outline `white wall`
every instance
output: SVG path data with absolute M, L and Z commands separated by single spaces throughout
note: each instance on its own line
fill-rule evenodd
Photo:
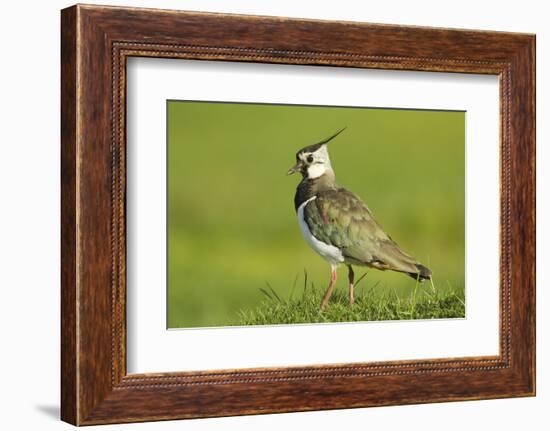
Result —
M 0 128 L 0 270 L 0 314 L 2 333 L 0 394 L 1 400 L 0 426 L 4 429 L 70 429 L 58 420 L 59 373 L 59 10 L 72 3 L 58 0 L 45 1 L 3 2 L 0 18 L 2 53 L 0 88 L 1 117 Z M 547 147 L 550 111 L 549 76 L 550 29 L 544 1 L 462 1 L 458 2 L 428 1 L 398 1 L 372 2 L 352 0 L 328 1 L 268 0 L 251 2 L 232 0 L 171 1 L 135 0 L 113 2 L 104 0 L 99 3 L 152 7 L 389 23 L 528 32 L 537 33 L 538 186 L 538 365 L 538 397 L 532 398 L 364 409 L 127 425 L 101 428 L 162 430 L 169 429 L 190 430 L 325 429 L 356 427 L 375 429 L 442 430 L 448 431 L 484 427 L 501 430 L 541 429 L 550 422 L 549 404 L 550 400 L 549 345 L 548 316 L 549 296 L 546 292 L 549 274 L 542 266 L 549 258 L 550 231 L 542 221 L 550 216 L 550 170 L 543 171 L 550 163 L 550 152 Z

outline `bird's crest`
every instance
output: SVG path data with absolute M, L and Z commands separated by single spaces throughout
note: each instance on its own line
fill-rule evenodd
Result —
M 331 136 L 325 139 L 320 142 L 315 144 L 309 145 L 301 149 L 297 152 L 297 158 L 300 153 L 306 152 L 310 152 L 311 153 L 315 152 L 324 145 L 331 141 L 332 140 L 345 130 L 348 127 L 344 127 Z
M 332 140 L 345 130 L 346 130 L 347 127 L 344 127 L 328 138 L 314 145 L 318 145 L 320 146 L 326 144 Z

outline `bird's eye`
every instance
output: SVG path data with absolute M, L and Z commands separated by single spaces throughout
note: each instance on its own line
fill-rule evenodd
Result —
M 309 155 L 307 158 L 307 162 L 310 163 L 312 163 L 314 159 L 312 155 Z

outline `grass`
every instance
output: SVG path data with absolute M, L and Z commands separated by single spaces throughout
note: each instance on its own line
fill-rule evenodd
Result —
M 347 289 L 335 289 L 327 308 L 322 313 L 319 308 L 325 290 L 317 288 L 309 282 L 305 273 L 303 286 L 300 293 L 296 295 L 296 288 L 295 284 L 289 297 L 285 298 L 279 294 L 270 286 L 260 289 L 264 297 L 260 304 L 255 309 L 240 309 L 235 325 L 262 325 L 370 321 L 452 318 L 461 318 L 465 316 L 465 310 L 464 289 L 450 288 L 439 290 L 427 282 L 414 284 L 409 296 L 404 297 L 393 291 L 385 291 L 379 288 L 379 282 L 364 288 L 357 283 L 355 294 L 355 303 L 350 307 L 348 302 Z

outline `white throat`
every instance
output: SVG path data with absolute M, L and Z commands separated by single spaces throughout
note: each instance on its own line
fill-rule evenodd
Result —
M 328 169 L 331 169 L 331 167 L 326 165 L 326 164 L 317 163 L 312 165 L 308 167 L 307 171 L 309 180 L 310 179 L 314 179 L 319 177 L 323 175 L 327 172 Z

